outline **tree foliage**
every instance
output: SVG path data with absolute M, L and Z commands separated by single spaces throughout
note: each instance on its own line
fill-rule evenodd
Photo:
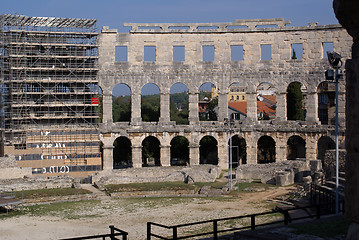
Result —
M 303 96 L 301 90 L 301 83 L 297 82 L 293 82 L 288 86 L 287 93 L 287 116 L 288 120 L 304 120 L 303 101 Z
M 177 125 L 178 124 L 188 124 L 188 117 L 189 113 L 188 106 L 188 94 L 187 92 L 184 92 L 180 93 L 175 93 L 170 95 L 170 115 L 171 121 L 175 121 Z
M 130 96 L 120 96 L 118 97 L 113 97 L 113 105 L 112 109 L 113 113 L 113 121 L 116 122 L 129 122 L 131 119 L 131 100 Z

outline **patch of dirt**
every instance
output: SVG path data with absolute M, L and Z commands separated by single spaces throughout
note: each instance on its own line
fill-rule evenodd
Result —
M 269 210 L 265 201 L 287 193 L 291 188 L 287 187 L 285 188 L 276 188 L 261 192 L 245 193 L 236 198 L 221 197 L 219 198 L 165 198 L 121 199 L 106 199 L 89 209 L 74 208 L 69 210 L 77 218 L 73 219 L 63 218 L 64 214 L 60 212 L 58 213 L 39 217 L 27 215 L 0 220 L 0 224 L 1 240 L 14 239 L 20 240 L 25 239 L 57 239 L 109 233 L 109 225 L 113 225 L 125 231 L 129 232 L 129 239 L 146 239 L 146 226 L 147 222 L 154 222 L 168 225 L 172 225 L 227 217 L 238 216 L 255 213 L 262 212 Z M 155 232 L 170 235 L 170 230 L 166 232 L 156 228 Z M 94 217 L 80 217 L 85 215 L 89 215 Z

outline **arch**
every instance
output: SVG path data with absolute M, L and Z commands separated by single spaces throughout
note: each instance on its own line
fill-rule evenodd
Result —
M 142 142 L 142 165 L 143 167 L 154 166 L 161 166 L 160 157 L 160 142 L 156 137 L 152 136 L 147 136 Z
M 113 88 L 112 93 L 113 98 L 112 111 L 113 122 L 127 122 L 131 121 L 131 91 L 130 87 L 126 84 L 122 83 L 119 83 Z
M 207 164 L 218 165 L 218 143 L 216 139 L 214 137 L 210 136 L 204 136 L 200 141 L 200 149 L 199 147 L 200 153 L 200 164 Z
M 228 105 L 228 119 L 232 119 L 236 120 L 245 119 L 247 116 L 247 111 L 246 113 L 247 105 L 247 95 L 246 97 L 247 87 L 242 83 L 238 82 L 234 82 L 229 86 L 228 91 L 228 95 L 227 99 Z
M 176 122 L 176 124 L 183 124 L 188 125 L 189 121 L 188 119 L 189 113 L 189 100 L 188 93 L 189 89 L 188 88 L 185 84 L 181 83 L 176 83 L 171 87 L 170 92 L 170 120 Z
M 304 97 L 305 97 L 303 93 L 306 89 L 305 85 L 304 85 L 300 82 L 296 81 L 289 84 L 287 88 L 287 118 L 289 120 L 305 120 L 306 111 L 305 108 L 304 101 Z
M 275 162 L 276 152 L 276 144 L 273 138 L 269 136 L 261 136 L 263 137 L 259 138 L 257 145 L 257 163 L 262 164 Z
M 189 165 L 189 142 L 186 137 L 182 136 L 177 136 L 172 139 L 170 144 L 171 146 L 170 152 L 171 158 L 171 166 L 184 166 Z
M 232 141 L 232 143 L 230 143 L 230 139 L 228 142 L 229 151 L 231 151 L 230 146 L 230 144 L 232 144 L 232 168 L 235 168 L 239 166 L 239 165 L 246 164 L 247 162 L 246 143 L 245 139 L 239 136 L 239 135 L 235 135 L 231 137 Z M 229 158 L 229 162 L 230 164 L 230 160 Z M 230 158 L 230 153 L 229 156 Z
M 121 136 L 116 139 L 113 144 L 114 147 L 113 152 L 113 169 L 117 169 L 126 168 L 132 167 L 133 163 L 132 162 L 132 145 L 130 140 L 126 137 Z
M 258 120 L 270 120 L 275 119 L 276 115 L 276 98 L 274 85 L 268 82 L 263 82 L 258 85 L 256 90 L 257 96 L 257 114 Z
M 299 158 L 306 158 L 306 145 L 305 141 L 302 137 L 295 135 L 289 138 L 287 142 L 287 160 L 295 160 Z
M 158 86 L 156 84 L 152 83 L 147 83 L 142 87 L 141 92 L 141 115 L 142 121 L 147 122 L 157 122 L 159 121 L 160 113 L 160 90 Z
M 199 91 L 198 99 L 199 119 L 201 121 L 217 121 L 218 116 L 217 112 L 218 106 L 218 90 L 215 85 L 209 82 L 206 82 L 200 86 Z
M 318 140 L 317 147 L 318 148 L 317 155 L 317 159 L 320 159 L 324 166 L 325 154 L 327 150 L 335 149 L 335 141 L 331 138 L 328 136 L 323 136 Z
M 335 124 L 335 83 L 326 81 L 320 83 L 317 88 L 318 100 L 318 118 L 322 125 L 326 125 L 330 124 L 331 125 Z

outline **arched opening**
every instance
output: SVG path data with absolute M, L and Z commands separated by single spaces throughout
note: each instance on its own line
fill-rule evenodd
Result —
M 228 103 L 228 119 L 232 119 L 236 120 L 245 119 L 247 115 L 247 104 L 246 87 L 242 84 L 238 82 L 234 82 L 236 83 L 231 84 L 229 88 L 229 91 L 227 99 Z
M 328 136 L 322 136 L 318 141 L 317 147 L 318 147 L 317 155 L 317 159 L 320 159 L 322 162 L 323 169 L 326 176 L 327 177 L 331 177 L 335 175 L 335 147 L 336 149 L 335 141 L 333 140 Z M 342 164 L 339 164 L 339 169 L 341 165 Z
M 156 85 L 152 83 L 147 83 L 149 84 L 144 85 L 141 91 L 141 115 L 142 121 L 147 122 L 157 122 L 159 121 L 160 113 L 160 90 L 157 85 Z
M 171 166 L 184 166 L 189 165 L 189 141 L 183 136 L 175 136 L 171 141 Z
M 232 168 L 236 168 L 237 167 L 240 165 L 245 164 L 247 163 L 246 158 L 247 157 L 246 150 L 246 143 L 245 139 L 240 137 L 237 135 L 233 136 L 232 137 L 232 142 L 229 141 L 228 143 L 229 149 L 230 151 L 230 143 L 232 146 L 232 151 L 231 151 L 232 157 Z M 229 158 L 231 157 L 231 155 L 229 155 Z M 230 159 L 229 159 L 229 163 L 230 163 Z
M 275 119 L 276 115 L 276 97 L 274 92 L 274 88 L 271 84 L 267 82 L 262 82 L 257 88 L 257 114 L 258 120 L 270 120 Z
M 144 139 L 142 143 L 142 165 L 143 167 L 156 166 L 161 166 L 160 159 L 160 144 L 159 140 L 156 137 L 150 136 Z
M 113 122 L 130 122 L 131 120 L 131 90 L 129 86 L 125 84 L 120 83 L 115 86 L 112 91 L 113 99 L 112 109 L 113 113 Z
M 318 97 L 318 117 L 322 125 L 326 125 L 330 124 L 331 125 L 335 124 L 335 83 L 333 82 L 323 82 L 318 85 L 317 91 Z
M 218 152 L 217 141 L 214 137 L 210 136 L 204 136 L 200 141 L 200 164 L 207 164 L 218 165 Z
M 170 92 L 170 120 L 176 122 L 176 124 L 182 124 L 186 125 L 190 122 L 188 120 L 189 110 L 189 106 L 188 89 L 186 85 L 182 83 L 176 83 L 171 87 Z
M 202 121 L 217 121 L 218 103 L 218 91 L 215 86 L 211 83 L 205 83 L 200 86 L 199 91 L 199 98 L 198 102 L 199 106 L 199 120 Z
M 275 162 L 276 153 L 275 150 L 275 146 L 276 144 L 273 138 L 269 136 L 263 136 L 258 140 L 257 149 L 257 162 L 260 164 L 270 163 Z
M 287 160 L 295 160 L 301 158 L 306 158 L 306 144 L 304 139 L 298 136 L 292 136 L 288 139 L 287 144 Z
M 116 169 L 127 168 L 132 167 L 132 154 L 131 141 L 126 137 L 119 137 L 114 141 L 113 158 L 113 168 Z
M 304 102 L 305 95 L 302 93 L 305 92 L 305 86 L 303 85 L 299 82 L 293 82 L 288 85 L 287 92 L 287 119 L 290 120 L 305 120 L 306 112 Z
M 324 136 L 319 139 L 317 147 L 318 147 L 318 151 L 317 156 L 318 159 L 322 160 L 323 165 L 324 164 L 325 156 L 327 150 L 331 150 L 335 149 L 335 140 L 334 142 L 331 138 L 327 136 Z

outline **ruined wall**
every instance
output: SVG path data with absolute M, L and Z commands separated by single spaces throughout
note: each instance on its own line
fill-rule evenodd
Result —
M 246 138 L 248 163 L 256 163 L 257 149 L 257 142 L 260 136 L 271 135 L 276 141 L 277 161 L 285 160 L 287 139 L 293 135 L 298 134 L 307 141 L 306 159 L 316 159 L 318 138 L 330 135 L 332 126 L 320 126 L 318 118 L 318 103 L 317 88 L 320 83 L 325 81 L 324 72 L 329 67 L 328 60 L 323 57 L 323 43 L 332 42 L 334 51 L 341 53 L 344 59 L 351 57 L 349 49 L 352 41 L 344 29 L 339 25 L 318 26 L 315 22 L 303 27 L 285 26 L 290 23 L 281 19 L 264 19 L 262 20 L 237 20 L 232 23 L 180 24 L 124 24 L 131 27 L 130 33 L 119 33 L 115 30 L 104 27 L 99 37 L 99 83 L 103 91 L 103 107 L 104 111 L 101 140 L 104 144 L 104 169 L 111 169 L 113 142 L 118 136 L 125 136 L 131 139 L 134 167 L 141 167 L 141 142 L 147 136 L 157 136 L 161 143 L 161 161 L 163 166 L 169 166 L 169 142 L 175 136 L 186 136 L 190 143 L 190 164 L 199 164 L 199 140 L 206 135 L 214 136 L 218 142 L 219 167 L 228 168 L 228 147 L 229 131 Z M 170 121 L 169 106 L 169 96 L 171 85 L 181 82 L 189 88 L 189 126 L 177 125 Z M 247 118 L 230 129 L 224 125 L 224 119 L 228 117 L 227 96 L 231 84 L 238 82 L 246 88 L 247 106 Z M 287 121 L 286 104 L 287 87 L 292 82 L 301 82 L 306 90 L 305 104 L 307 111 L 305 123 Z M 198 101 L 199 87 L 208 81 L 215 85 L 218 91 L 218 122 L 200 122 L 198 115 Z M 120 83 L 128 85 L 131 90 L 131 123 L 112 123 L 112 91 L 115 85 Z M 141 122 L 141 88 L 148 83 L 154 83 L 160 88 L 160 118 L 158 123 Z M 257 87 L 264 82 L 272 84 L 276 98 L 276 119 L 270 122 L 257 121 Z M 340 140 L 344 141 L 345 84 L 341 81 L 339 98 Z M 115 62 L 115 46 L 127 46 L 127 62 Z M 243 46 L 243 61 L 231 61 L 231 48 L 234 44 Z M 173 46 L 185 46 L 185 61 L 173 62 Z M 144 61 L 144 46 L 156 47 L 156 61 Z M 214 61 L 203 61 L 203 46 L 214 46 Z M 302 44 L 303 54 L 301 59 L 291 59 L 292 44 Z M 261 60 L 261 48 L 263 44 L 271 44 L 271 56 L 269 60 Z

